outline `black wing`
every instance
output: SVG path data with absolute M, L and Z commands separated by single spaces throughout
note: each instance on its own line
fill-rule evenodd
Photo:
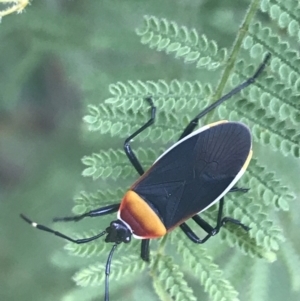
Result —
M 215 201 L 225 190 L 236 177 L 243 167 L 251 149 L 251 136 L 248 128 L 244 125 L 240 123 L 229 122 L 216 125 L 196 134 L 181 142 L 169 151 L 168 151 L 130 188 L 137 193 L 155 210 L 162 220 L 168 230 L 193 215 L 201 211 Z

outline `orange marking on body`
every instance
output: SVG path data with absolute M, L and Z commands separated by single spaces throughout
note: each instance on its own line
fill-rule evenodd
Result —
M 130 226 L 133 232 L 133 234 L 141 238 L 156 238 L 165 235 L 167 231 L 164 225 L 159 217 L 149 205 L 138 194 L 131 190 L 129 190 L 124 196 L 120 206 L 120 218 Z

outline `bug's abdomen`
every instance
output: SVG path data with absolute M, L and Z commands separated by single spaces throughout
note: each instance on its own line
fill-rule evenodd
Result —
M 165 235 L 167 231 L 164 225 L 159 217 L 155 212 L 135 191 L 129 190 L 124 196 L 119 209 L 118 218 L 124 222 L 129 225 L 135 238 L 145 239 L 156 238 Z

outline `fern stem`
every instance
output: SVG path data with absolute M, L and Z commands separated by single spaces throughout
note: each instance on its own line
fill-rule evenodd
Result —
M 226 85 L 233 68 L 234 68 L 235 63 L 243 41 L 248 31 L 249 26 L 256 13 L 257 10 L 260 2 L 260 0 L 253 0 L 250 5 L 241 26 L 240 26 L 238 34 L 234 42 L 230 53 L 227 61 L 226 66 L 220 80 L 213 98 L 213 102 L 214 101 L 218 99 L 223 95 L 223 91 Z M 212 114 L 212 112 L 208 114 L 208 115 Z

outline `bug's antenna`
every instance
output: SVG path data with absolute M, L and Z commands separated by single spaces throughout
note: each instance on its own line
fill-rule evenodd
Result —
M 109 278 L 111 263 L 113 254 L 118 244 L 114 244 L 109 254 L 106 265 L 105 270 L 105 297 L 104 301 L 109 301 Z
M 77 244 L 81 244 L 89 242 L 99 238 L 100 237 L 108 233 L 107 232 L 106 230 L 94 236 L 86 238 L 78 239 L 74 239 L 60 232 L 54 230 L 43 225 L 38 224 L 35 222 L 34 222 L 24 215 L 20 213 L 20 217 L 26 222 L 31 225 L 31 226 L 43 231 L 51 233 L 66 240 L 73 242 Z

